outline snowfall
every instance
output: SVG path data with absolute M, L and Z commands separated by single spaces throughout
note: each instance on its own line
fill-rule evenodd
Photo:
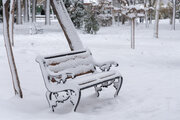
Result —
M 136 29 L 136 46 L 135 50 L 130 48 L 130 26 L 127 22 L 126 25 L 114 25 L 110 27 L 105 27 L 101 28 L 96 35 L 86 34 L 79 30 L 77 31 L 85 47 L 91 50 L 93 56 L 96 61 L 101 62 L 112 60 L 119 62 L 119 67 L 115 69 L 120 71 L 124 79 L 123 85 L 118 97 L 114 98 L 113 96 L 115 91 L 113 87 L 105 88 L 103 90 L 98 98 L 95 95 L 94 87 L 83 91 L 81 100 L 76 112 L 72 112 L 73 105 L 68 102 L 63 104 L 59 104 L 58 108 L 53 113 L 50 109 L 46 100 L 45 94 L 46 90 L 39 65 L 34 59 L 39 55 L 48 55 L 70 51 L 69 47 L 62 31 L 57 21 L 52 21 L 52 26 L 45 26 L 43 21 L 39 21 L 36 26 L 45 30 L 42 34 L 29 35 L 29 24 L 19 25 L 15 25 L 15 36 L 14 34 L 15 46 L 13 49 L 19 77 L 24 97 L 23 99 L 16 97 L 13 90 L 12 81 L 5 48 L 2 30 L 3 26 L 0 22 L 0 120 L 80 120 L 149 120 L 180 120 L 180 50 L 180 23 L 177 19 L 176 30 L 172 30 L 168 20 L 160 20 L 159 39 L 155 39 L 153 36 L 154 25 L 152 23 L 147 29 L 144 24 L 137 24 Z

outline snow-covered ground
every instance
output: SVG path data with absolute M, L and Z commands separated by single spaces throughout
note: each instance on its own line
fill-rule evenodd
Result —
M 45 95 L 46 90 L 39 66 L 35 61 L 36 55 L 45 55 L 69 51 L 69 48 L 64 36 L 57 22 L 53 22 L 51 27 L 44 27 L 42 23 L 38 25 L 44 28 L 44 34 L 30 35 L 28 33 L 29 25 L 19 26 L 15 26 L 15 47 L 13 48 L 18 71 L 19 76 L 24 96 L 24 99 L 15 98 L 14 95 L 10 72 L 3 40 L 2 29 L 2 24 L 0 24 L 0 120 L 22 120 L 26 119 L 33 120 L 57 120 L 61 119 L 66 120 L 103 120 L 101 119 L 111 120 L 180 120 L 180 93 L 179 95 L 180 87 L 180 26 L 179 21 L 175 31 L 172 30 L 167 20 L 165 21 L 161 21 L 160 28 L 160 39 L 153 39 L 153 25 L 150 25 L 150 28 L 145 28 L 144 24 L 137 25 L 136 32 L 136 49 L 134 50 L 130 49 L 130 26 L 127 25 L 123 26 L 116 26 L 101 28 L 97 35 L 83 34 L 80 30 L 78 32 L 84 45 L 92 51 L 95 60 L 102 61 L 115 60 L 120 64 L 118 69 L 122 74 L 124 78 L 124 83 L 118 97 L 114 99 L 113 96 L 114 92 L 114 88 L 112 87 L 105 89 L 101 93 L 99 98 L 96 99 L 93 88 L 82 91 L 82 98 L 76 113 L 72 112 L 71 113 L 72 105 L 68 103 L 58 107 L 54 113 L 49 110 Z

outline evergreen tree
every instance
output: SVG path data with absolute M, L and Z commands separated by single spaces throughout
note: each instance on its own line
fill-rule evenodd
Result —
M 80 28 L 81 28 L 83 24 L 83 20 L 84 20 L 83 18 L 85 14 L 85 11 L 82 1 L 78 0 L 70 1 L 72 0 L 64 0 L 64 3 L 67 10 L 73 23 L 75 27 L 79 29 Z
M 64 3 L 67 10 L 73 23 L 75 27 L 79 29 L 83 27 L 84 27 L 86 33 L 95 34 L 96 34 L 96 33 L 99 29 L 99 25 L 97 20 L 97 16 L 95 11 L 93 11 L 93 9 L 92 5 L 90 9 L 85 9 L 83 4 L 81 0 L 64 0 Z
M 72 4 L 71 0 L 63 0 L 65 6 L 69 13 L 69 8 Z
M 85 26 L 84 24 L 85 32 L 92 34 L 96 34 L 96 33 L 99 29 L 99 25 L 97 20 L 97 16 L 95 12 L 91 9 L 92 10 L 87 10 L 86 13 L 86 15 L 84 19 L 84 22 Z
M 78 29 L 82 27 L 84 19 L 85 14 L 85 10 L 82 2 L 78 0 L 76 0 L 74 3 L 73 8 L 70 13 L 71 19 L 74 24 L 77 29 L 78 27 Z

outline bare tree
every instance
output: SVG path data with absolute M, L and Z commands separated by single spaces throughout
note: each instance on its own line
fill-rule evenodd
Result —
M 3 0 L 3 32 L 5 45 L 8 59 L 9 64 L 12 77 L 13 87 L 14 87 L 15 95 L 20 96 L 18 97 L 23 98 L 23 95 L 21 89 L 19 80 L 18 76 L 15 62 L 14 58 L 11 44 L 10 39 L 10 35 L 8 35 L 13 33 L 11 32 L 13 31 L 9 30 L 9 23 L 10 21 L 13 25 L 13 19 L 9 19 L 9 14 L 10 12 L 10 16 L 14 17 L 14 9 L 12 6 L 9 13 L 8 11 L 9 7 L 9 2 L 11 2 L 10 5 L 13 6 L 14 6 L 15 1 L 13 0 L 9 1 L 11 0 Z

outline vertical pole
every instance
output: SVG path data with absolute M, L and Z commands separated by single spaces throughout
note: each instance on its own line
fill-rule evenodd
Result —
M 159 14 L 160 4 L 160 0 L 157 1 L 156 9 L 155 22 L 154 33 L 154 37 L 156 38 L 160 37 L 158 36 L 159 34 Z
M 135 49 L 135 17 L 133 20 L 133 49 Z
M 145 10 L 144 8 L 145 12 L 145 27 L 148 28 L 148 20 L 147 7 L 147 0 L 144 0 L 144 6 Z
M 32 23 L 32 21 L 31 16 L 32 18 L 31 13 L 31 0 L 28 0 L 28 10 L 29 18 L 29 22 Z
M 22 13 L 21 4 L 21 0 L 16 0 L 17 6 L 17 17 L 16 18 L 17 22 L 15 23 L 19 24 L 22 24 Z
M 175 21 L 176 9 L 176 0 L 173 0 L 173 15 L 172 26 L 172 30 L 175 30 Z
M 13 47 L 14 45 L 14 38 L 13 34 L 14 30 L 13 32 L 14 26 L 14 12 L 15 8 L 14 10 L 15 6 L 15 0 L 11 0 L 10 5 L 10 9 L 9 22 L 8 21 L 9 25 L 9 29 L 10 33 L 9 31 L 10 40 Z
M 37 0 L 32 0 L 32 21 L 33 23 L 36 22 L 36 6 Z
M 46 11 L 45 19 L 45 23 L 46 25 L 50 25 L 50 0 L 46 0 L 46 6 L 45 10 L 46 8 L 45 13 Z
M 55 17 L 54 12 L 51 6 L 52 14 L 52 18 L 54 21 Z
M 150 19 L 149 23 L 152 24 L 152 9 L 149 10 L 149 15 Z M 149 7 L 152 7 L 153 5 L 152 0 L 148 0 L 149 2 Z
M 150 19 L 149 17 L 150 20 L 149 23 L 152 24 L 152 10 L 150 8 L 149 12 L 150 16 L 149 15 Z
M 25 0 L 24 3 L 24 22 L 28 22 L 28 0 Z
M 118 18 L 117 16 L 118 20 L 118 25 L 119 27 L 120 19 L 120 15 L 118 10 Z
M 131 21 L 131 48 L 134 49 L 135 49 L 135 18 L 132 18 Z
M 147 29 L 149 27 L 148 22 L 148 17 L 147 10 L 145 10 L 145 15 L 146 27 Z

